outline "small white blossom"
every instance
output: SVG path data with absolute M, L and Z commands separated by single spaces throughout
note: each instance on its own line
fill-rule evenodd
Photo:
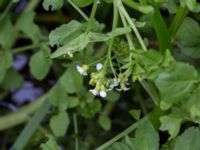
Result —
M 81 67 L 78 65 L 77 64 L 76 68 L 79 73 L 84 76 L 87 76 L 87 72 L 84 72 L 86 71 L 82 68 L 84 67 Z
M 105 98 L 107 95 L 108 94 L 104 91 L 102 91 L 98 94 L 102 97 Z
M 95 96 L 99 95 L 100 97 L 105 98 L 107 95 L 106 91 L 101 91 L 99 92 L 95 89 L 90 89 L 89 92 L 90 92 Z
M 98 71 L 102 69 L 103 67 L 104 66 L 100 63 L 99 62 L 96 66 L 96 68 Z
M 95 89 L 91 89 L 89 90 L 94 96 L 98 95 L 98 93 Z
M 116 88 L 117 91 L 127 91 L 131 88 L 125 87 L 121 87 L 123 88 Z
M 119 83 L 117 79 L 118 78 L 113 78 L 112 82 L 109 86 L 109 90 L 108 88 L 107 91 L 111 91 L 112 90 L 119 85 Z

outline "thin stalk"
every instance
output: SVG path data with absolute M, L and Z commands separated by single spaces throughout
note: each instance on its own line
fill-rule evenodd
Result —
M 144 80 L 143 80 L 141 81 L 140 82 L 140 83 L 150 96 L 151 98 L 155 104 L 156 105 L 158 105 L 160 100 L 156 90 L 155 91 L 154 87 L 152 87 L 149 83 Z
M 118 23 L 119 14 L 118 13 L 118 9 L 115 1 L 114 0 L 113 11 L 113 15 L 114 13 L 113 17 L 112 30 L 112 31 L 117 27 Z M 112 50 L 114 39 L 111 39 L 111 42 L 109 44 L 108 53 L 108 57 L 109 63 L 111 67 L 111 69 L 113 73 L 115 78 L 117 78 L 116 74 L 115 73 L 114 66 L 113 68 L 112 60 L 111 56 Z
M 133 30 L 141 46 L 144 51 L 147 51 L 147 49 L 143 41 L 143 39 L 142 39 L 140 34 L 133 22 L 132 20 L 125 9 L 121 1 L 122 0 L 118 0 L 118 7 L 121 12 L 124 16 L 129 24 Z
M 119 140 L 130 133 L 131 132 L 137 128 L 138 124 L 138 122 L 137 122 L 133 124 L 120 133 L 116 136 L 104 144 L 94 150 L 103 150 L 110 146 L 111 145 L 115 142 Z
M 13 3 L 14 2 L 10 1 L 4 11 L 0 17 L 0 21 L 2 21 L 8 13 L 11 8 L 12 8 L 13 4 Z
M 95 15 L 97 10 L 98 4 L 98 0 L 94 0 L 94 1 L 91 13 L 90 17 L 86 31 L 86 33 L 89 33 L 91 31 L 92 25 L 93 24 Z
M 78 129 L 77 116 L 75 112 L 73 115 L 74 128 L 75 138 L 75 150 L 79 150 L 79 144 L 78 133 Z
M 31 0 L 27 6 L 26 7 L 24 11 L 24 12 L 28 12 L 34 10 L 40 2 L 40 0 Z
M 28 121 L 26 120 L 30 119 L 32 114 L 37 110 L 39 109 L 42 104 L 43 104 L 47 97 L 47 95 L 45 94 L 33 103 L 27 105 L 23 107 L 19 110 L 15 112 L 5 115 L 0 117 L 0 131 L 7 129 L 22 123 Z
M 178 30 L 183 22 L 185 17 L 186 17 L 188 13 L 188 9 L 185 7 L 180 6 L 177 11 L 175 16 L 170 26 L 170 29 L 169 29 L 171 36 L 172 41 L 175 36 Z
M 33 44 L 21 47 L 17 48 L 15 48 L 11 51 L 14 53 L 22 52 L 25 51 L 29 50 L 40 47 L 42 45 L 50 43 L 48 42 L 42 42 L 44 43 L 37 44 Z
M 135 49 L 135 47 L 132 41 L 130 33 L 126 33 L 125 35 L 127 39 L 129 47 L 130 50 Z M 126 21 L 124 17 L 120 11 L 120 16 L 124 27 L 127 27 L 128 26 Z
M 89 21 L 89 17 L 78 7 L 70 0 L 68 0 L 69 4 L 83 17 L 86 21 Z

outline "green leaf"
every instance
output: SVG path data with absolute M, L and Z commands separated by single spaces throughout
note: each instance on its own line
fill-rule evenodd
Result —
M 140 119 L 141 111 L 139 110 L 133 109 L 129 111 L 129 113 L 134 119 L 139 120 Z
M 179 132 L 181 125 L 182 119 L 183 121 L 183 116 L 179 114 L 169 114 L 171 115 L 167 115 L 160 118 L 161 124 L 160 130 L 164 131 L 168 131 L 168 132 L 170 135 L 169 139 L 171 139 L 177 136 Z
M 88 103 L 82 103 L 80 104 L 80 108 L 78 110 L 81 116 L 85 117 L 86 118 L 90 118 L 95 117 L 93 116 L 101 110 L 101 103 L 98 101 L 100 100 L 92 99 L 92 101 Z
M 163 72 L 159 74 L 158 78 L 156 80 L 156 85 L 160 93 L 161 97 L 161 108 L 164 109 L 169 109 L 171 106 L 172 105 L 177 103 L 181 101 L 187 100 L 193 88 L 194 84 L 197 80 L 198 78 L 198 74 L 194 67 L 188 64 L 184 63 L 176 63 L 171 70 L 167 72 Z M 163 105 L 163 104 L 167 104 L 168 105 Z
M 142 120 L 139 123 L 139 125 L 136 131 L 135 137 L 135 141 L 136 149 L 139 150 L 158 150 L 159 148 L 159 136 L 155 129 L 154 128 L 152 124 L 148 119 L 149 118 L 146 118 Z
M 71 96 L 70 95 L 67 99 L 68 104 L 68 108 L 74 108 L 78 106 L 80 102 L 80 101 L 77 97 Z
M 178 44 L 184 54 L 193 58 L 200 58 L 199 47 L 200 49 L 200 27 L 198 23 L 198 22 L 191 18 L 187 17 L 185 19 L 177 33 L 176 38 L 179 44 Z
M 63 111 L 67 109 L 68 105 L 68 98 L 67 93 L 65 89 L 62 85 L 58 84 L 56 84 L 51 90 L 48 96 L 48 98 L 51 104 L 58 107 L 60 111 L 64 110 Z
M 63 112 L 60 112 L 56 115 L 52 116 L 50 120 L 50 125 L 51 129 L 56 137 L 64 136 L 68 128 L 70 121 L 68 114 L 66 112 L 62 111 Z
M 40 30 L 38 26 L 34 23 L 35 12 L 31 11 L 27 12 L 24 12 L 17 21 L 16 26 L 17 29 L 25 33 L 34 43 L 38 43 L 40 39 Z
M 5 53 L 4 51 L 0 51 L 0 84 L 3 80 L 5 75 L 8 68 L 10 68 L 10 67 L 12 64 L 13 59 L 12 55 L 13 54 L 7 51 Z
M 12 89 L 19 88 L 23 86 L 23 77 L 15 70 L 11 68 L 7 70 L 7 72 L 2 83 L 2 86 L 3 88 L 9 90 L 7 89 Z
M 42 49 L 33 55 L 31 57 L 29 64 L 30 69 L 31 73 L 36 79 L 40 80 L 44 79 L 47 75 L 50 69 L 52 62 L 49 56 L 50 56 L 50 52 L 49 48 L 45 46 L 46 47 L 40 48 Z
M 200 137 L 200 133 L 199 128 L 193 127 L 190 128 L 186 130 L 185 131 L 185 132 L 178 137 L 175 143 L 174 149 L 172 150 L 199 150 L 200 148 L 200 143 L 199 141 Z
M 61 77 L 59 81 L 59 85 L 60 83 L 68 93 L 75 93 L 80 91 L 82 87 L 83 81 L 83 79 L 81 75 L 75 70 L 70 68 L 71 69 L 66 70 L 64 74 Z
M 122 142 L 117 142 L 113 143 L 110 147 L 105 149 L 106 150 L 133 150 L 135 149 L 130 149 L 128 145 Z
M 197 2 L 195 1 L 197 0 L 185 0 L 186 5 L 189 9 L 190 10 L 194 10 Z
M 78 21 L 74 20 L 71 21 L 67 24 L 62 25 L 54 30 L 52 30 L 49 36 L 50 45 L 52 46 L 57 45 L 62 45 L 70 41 L 72 35 L 73 37 L 74 33 L 80 30 L 82 26 Z
M 11 48 L 14 43 L 14 42 L 16 38 L 16 31 L 12 23 L 8 17 L 7 16 L 4 20 L 0 21 L 0 46 L 1 46 L 7 50 Z
M 68 54 L 71 58 L 73 55 L 73 53 L 83 50 L 89 43 L 94 42 L 103 42 L 108 40 L 116 36 L 122 35 L 127 33 L 131 31 L 130 28 L 117 28 L 111 32 L 110 32 L 106 34 L 93 32 L 87 33 L 89 34 L 83 33 L 69 42 L 63 46 L 59 48 L 53 53 L 52 52 L 51 58 L 55 58 L 60 56 Z
M 72 0 L 74 4 L 75 4 L 79 7 L 85 7 L 91 4 L 94 0 Z
M 110 118 L 104 115 L 100 115 L 98 121 L 99 125 L 106 131 L 109 131 L 111 128 L 111 122 Z
M 64 4 L 64 0 L 43 0 L 43 4 L 42 2 L 43 8 L 47 11 L 53 11 L 61 9 L 61 8 Z
M 72 57 L 74 52 L 80 51 L 84 49 L 88 44 L 89 43 L 89 39 L 87 35 L 84 33 L 80 35 L 65 45 L 59 48 L 53 53 L 52 52 L 51 58 L 54 58 L 59 57 L 59 56 L 68 54 L 71 58 Z
M 12 148 L 15 150 L 23 150 L 26 145 L 29 141 L 38 128 L 39 128 L 40 124 L 48 112 L 48 111 L 50 107 L 50 105 L 47 99 L 47 97 L 48 96 L 44 95 L 40 98 L 39 102 L 40 100 L 42 103 L 42 105 L 40 104 L 38 105 L 41 105 L 38 109 L 33 116 L 26 125 L 22 131 L 19 135 L 14 143 Z M 21 111 L 23 111 L 22 109 Z M 24 115 L 24 112 L 23 113 Z
M 45 143 L 40 145 L 40 146 L 42 149 L 43 150 L 60 150 L 60 149 L 55 139 L 52 135 L 47 135 L 48 137 L 48 141 Z

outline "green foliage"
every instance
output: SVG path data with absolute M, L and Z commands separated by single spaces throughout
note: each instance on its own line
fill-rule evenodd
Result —
M 94 0 L 73 0 L 74 3 L 79 7 L 85 7 L 91 4 Z
M 181 63 L 176 63 L 171 70 L 159 74 L 158 78 L 156 80 L 156 85 L 158 88 L 160 92 L 161 96 L 161 108 L 164 109 L 169 109 L 172 105 L 188 99 L 192 90 L 193 90 L 194 86 L 194 85 L 198 80 L 198 74 L 194 67 L 187 64 Z M 189 72 L 189 74 L 183 74 L 183 72 Z M 168 94 L 171 93 L 170 95 Z
M 52 63 L 52 60 L 50 58 L 50 51 L 48 47 L 44 46 L 45 47 L 41 47 L 41 48 L 38 52 L 33 55 L 32 56 L 30 60 L 29 65 L 31 73 L 36 79 L 41 80 L 45 78 L 49 71 Z
M 47 11 L 53 11 L 61 9 L 61 8 L 64 4 L 64 0 L 58 0 L 60 1 L 52 0 L 43 0 L 43 4 L 42 2 L 43 8 Z
M 54 137 L 52 135 L 48 135 L 48 141 L 46 143 L 42 144 L 41 144 L 40 148 L 41 146 L 42 150 L 60 150 L 60 149 L 57 144 Z
M 11 65 L 13 60 L 12 55 L 11 53 L 7 51 L 3 52 L 0 51 L 0 84 L 2 82 L 6 74 L 7 70 L 8 69 L 9 69 Z
M 199 39 L 200 35 L 200 28 L 198 22 L 197 23 L 194 19 L 187 17 L 185 19 L 178 32 L 176 38 L 179 43 L 179 45 L 181 49 L 184 54 L 193 58 L 199 58 L 200 56 L 198 50 L 199 52 L 200 43 Z M 185 32 L 186 31 L 188 32 Z
M 66 112 L 62 111 L 63 112 L 60 112 L 56 115 L 52 116 L 50 120 L 50 125 L 51 129 L 56 137 L 64 136 L 68 128 L 70 121 L 68 114 Z
M 7 16 L 6 18 L 0 21 L 0 46 L 8 50 L 9 49 L 11 48 L 13 43 L 14 43 L 16 36 L 16 31 L 11 21 Z
M 98 121 L 100 125 L 103 129 L 107 131 L 111 129 L 111 121 L 108 117 L 104 115 L 100 115 Z
M 172 150 L 196 150 L 200 149 L 200 144 L 198 139 L 200 138 L 200 132 L 199 128 L 195 127 L 192 127 L 188 129 L 182 134 L 178 137 L 175 143 L 174 149 Z
M 34 43 L 38 43 L 40 40 L 40 36 L 41 36 L 39 27 L 35 24 L 34 25 L 34 21 L 35 13 L 32 11 L 24 13 L 23 13 L 17 21 L 16 26 L 16 28 L 26 34 Z
M 176 137 L 179 132 L 181 125 L 181 123 L 183 119 L 182 120 L 182 115 L 178 114 L 169 114 L 171 115 L 164 116 L 160 118 L 161 124 L 160 130 L 161 129 L 163 131 L 168 131 L 170 135 L 170 138 L 168 139 L 172 139 L 172 138 Z
M 102 150 L 195 150 L 200 149 L 199 139 L 200 133 L 199 127 L 200 121 L 200 90 L 199 57 L 200 38 L 199 15 L 195 13 L 200 11 L 200 3 L 195 0 L 173 0 L 169 1 L 159 0 L 141 0 L 137 1 L 127 0 L 106 0 L 102 1 L 96 0 L 58 0 L 28 1 L 26 8 L 19 13 L 13 14 L 20 4 L 18 0 L 14 0 L 5 5 L 2 0 L 0 3 L 0 26 L 0 95 L 1 107 L 10 106 L 10 102 L 15 101 L 18 111 L 1 117 L 0 129 L 8 128 L 26 121 L 30 120 L 12 147 L 17 150 L 23 149 L 26 145 L 38 147 L 37 139 L 42 150 L 60 150 L 57 142 L 66 149 L 87 150 L 91 149 Z M 34 87 L 41 86 L 46 93 L 42 99 L 48 99 L 45 104 L 39 100 L 28 105 L 26 109 L 19 107 L 13 95 L 27 82 L 33 82 Z M 13 63 L 17 63 L 17 56 L 21 53 L 27 57 L 28 65 L 24 63 L 20 69 L 16 69 Z M 131 125 L 108 141 L 96 148 L 101 143 L 129 124 Z M 48 135 L 48 141 L 42 144 L 40 139 L 44 139 L 44 135 Z M 168 132 L 169 136 L 165 139 L 161 139 L 163 132 Z M 14 138 L 19 131 L 15 133 L 4 131 Z M 3 116 L 8 111 L 6 107 L 1 110 Z M 9 139 L 2 136 L 9 145 L 13 139 Z M 45 12 L 46 18 L 40 16 L 46 10 L 56 12 Z M 37 113 L 30 119 L 31 114 L 38 109 Z M 40 3 L 44 10 L 36 8 Z M 130 12 L 134 14 L 135 19 L 131 17 Z M 34 133 L 37 128 L 40 135 Z M 7 149 L 3 139 L 3 148 Z M 80 16 L 73 12 L 76 10 Z M 166 17 L 165 11 L 169 12 Z M 30 71 L 27 71 L 28 66 Z
M 139 124 L 138 128 L 137 128 L 134 142 L 136 147 L 136 149 L 141 150 L 139 149 L 146 150 L 158 150 L 159 148 L 159 136 L 155 129 L 154 128 L 152 124 L 148 119 L 145 119 L 141 121 L 140 120 Z

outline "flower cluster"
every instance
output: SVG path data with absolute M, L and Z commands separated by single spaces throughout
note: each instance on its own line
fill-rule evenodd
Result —
M 112 90 L 115 89 L 118 91 L 126 91 L 130 89 L 127 86 L 129 85 L 128 80 L 128 78 L 123 74 L 119 74 L 118 77 L 112 78 L 108 78 L 107 79 L 106 74 L 103 64 L 99 63 L 96 66 L 96 72 L 92 72 L 90 76 L 91 78 L 89 82 L 90 85 L 94 86 L 94 88 L 89 90 L 93 95 L 102 97 L 103 98 L 107 96 L 107 92 Z M 82 67 L 80 66 L 76 66 L 77 70 L 81 75 L 86 76 L 88 75 L 87 72 L 89 68 L 88 65 L 83 65 Z

